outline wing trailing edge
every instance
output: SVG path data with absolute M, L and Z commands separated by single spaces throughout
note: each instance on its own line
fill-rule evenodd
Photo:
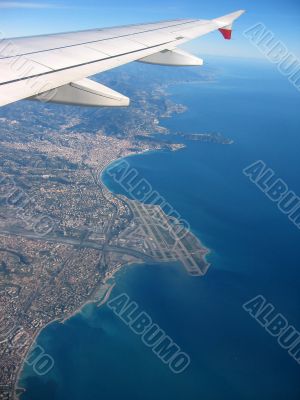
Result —
M 128 106 L 130 102 L 129 98 L 99 83 L 89 79 L 82 79 L 82 80 L 75 82 L 44 92 L 37 96 L 30 98 L 32 100 L 37 100 L 45 102 L 50 102 L 73 105 L 104 107 L 123 107 Z
M 138 60 L 140 62 L 152 64 L 164 65 L 169 66 L 199 66 L 203 65 L 203 60 L 180 49 L 175 49 L 173 50 L 164 50 L 154 54 L 145 57 Z

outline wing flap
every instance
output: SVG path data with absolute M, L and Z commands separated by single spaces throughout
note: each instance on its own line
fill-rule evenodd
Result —
M 162 65 L 173 66 L 198 66 L 203 65 L 203 60 L 180 49 L 173 50 L 164 50 L 160 52 L 145 57 L 137 61 L 145 63 Z
M 30 99 L 32 99 L 47 102 L 86 106 L 117 107 L 129 106 L 129 98 L 97 82 L 87 79 L 82 79 L 82 80 L 65 85 L 45 92 Z

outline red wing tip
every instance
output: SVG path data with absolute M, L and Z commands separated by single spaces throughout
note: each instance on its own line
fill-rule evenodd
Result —
M 230 40 L 232 35 L 232 30 L 230 29 L 219 28 L 219 30 L 223 36 L 226 40 Z

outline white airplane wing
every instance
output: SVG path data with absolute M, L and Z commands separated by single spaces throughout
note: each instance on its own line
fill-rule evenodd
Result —
M 8 104 L 26 98 L 39 98 L 44 101 L 93 106 L 126 106 L 130 103 L 128 98 L 96 82 L 86 78 L 93 75 L 133 61 L 165 65 L 202 65 L 202 60 L 177 48 L 179 45 L 218 29 L 226 39 L 231 39 L 232 22 L 245 11 L 241 10 L 212 20 L 199 20 L 195 19 L 167 21 L 140 25 L 133 25 L 110 28 L 10 39 L 0 40 L 0 106 Z

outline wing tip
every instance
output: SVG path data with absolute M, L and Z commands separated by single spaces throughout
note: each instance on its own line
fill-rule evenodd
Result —
M 232 37 L 232 28 L 233 22 L 243 14 L 247 11 L 245 10 L 240 10 L 227 15 L 226 15 L 215 20 L 219 26 L 218 30 L 221 33 L 225 40 L 230 40 Z
M 220 29 L 218 29 L 220 33 L 221 33 L 225 40 L 231 40 L 232 36 L 232 29 L 218 28 Z

